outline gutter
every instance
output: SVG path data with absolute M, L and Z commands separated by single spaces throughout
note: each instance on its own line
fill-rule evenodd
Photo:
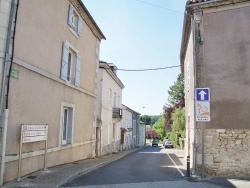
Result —
M 93 18 L 85 6 L 81 0 L 78 0 L 78 1 L 86 13 L 89 17 L 91 21 L 92 21 L 94 25 L 97 29 L 103 38 L 104 39 L 106 40 L 106 38 L 97 24 L 94 20 Z

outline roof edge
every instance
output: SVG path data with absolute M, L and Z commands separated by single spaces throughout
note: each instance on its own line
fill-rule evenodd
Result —
M 105 69 L 108 73 L 115 81 L 121 88 L 122 89 L 126 88 L 125 87 L 121 81 L 118 77 L 110 68 L 110 67 L 107 62 L 99 61 L 99 68 L 101 68 Z
M 88 17 L 89 17 L 91 21 L 94 25 L 97 30 L 102 37 L 102 39 L 105 39 L 106 41 L 106 38 L 97 24 L 87 9 L 81 0 L 78 0 L 78 1 L 83 9 L 86 13 Z

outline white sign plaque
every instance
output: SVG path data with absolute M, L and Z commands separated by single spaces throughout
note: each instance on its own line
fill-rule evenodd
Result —
M 195 106 L 196 104 L 195 108 L 196 106 L 196 121 L 203 122 L 210 122 L 210 102 L 208 101 L 196 101 Z
M 22 143 L 34 142 L 41 141 L 46 141 L 47 139 L 48 125 L 23 125 L 22 139 Z

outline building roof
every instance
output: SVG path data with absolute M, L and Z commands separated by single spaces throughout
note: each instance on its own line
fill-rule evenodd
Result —
M 90 28 L 93 32 L 95 34 L 97 34 L 93 29 L 96 29 L 98 31 L 98 36 L 97 36 L 101 41 L 101 39 L 105 39 L 106 41 L 106 38 L 100 29 L 91 15 L 81 0 L 78 0 L 79 3 L 83 9 L 87 16 L 88 17 L 82 16 L 84 21 L 85 21 Z M 88 24 L 89 23 L 88 19 L 89 20 L 92 22 L 93 26 Z M 93 27 L 94 25 L 94 28 Z
M 140 116 L 140 113 L 135 111 L 136 110 L 133 110 L 125 105 L 123 103 L 122 105 L 124 108 L 125 109 L 133 113 L 139 114 Z
M 187 2 L 187 6 L 189 4 L 202 3 L 200 2 L 213 1 L 211 0 L 188 0 Z
M 114 71 L 111 69 L 110 65 L 106 62 L 100 61 L 99 64 L 99 68 L 105 69 L 107 72 L 114 80 L 121 88 L 122 89 L 125 87 Z

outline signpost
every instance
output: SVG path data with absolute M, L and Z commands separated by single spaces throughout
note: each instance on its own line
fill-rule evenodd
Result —
M 21 171 L 22 153 L 22 147 L 23 143 L 27 143 L 41 141 L 45 141 L 45 147 L 44 166 L 44 170 L 47 170 L 47 143 L 48 129 L 48 125 L 21 125 L 21 131 L 20 142 L 19 157 L 18 176 L 18 177 L 17 181 L 21 181 Z
M 201 122 L 209 122 L 210 120 L 210 89 L 208 88 L 196 88 L 196 101 L 195 105 L 196 109 L 196 121 Z
M 198 122 L 202 122 L 202 176 L 200 177 L 204 178 L 205 176 L 205 167 L 204 160 L 205 162 L 204 145 L 204 122 L 210 122 L 210 89 L 208 88 L 196 88 L 195 96 L 196 96 L 195 106 L 196 112 L 196 121 Z

